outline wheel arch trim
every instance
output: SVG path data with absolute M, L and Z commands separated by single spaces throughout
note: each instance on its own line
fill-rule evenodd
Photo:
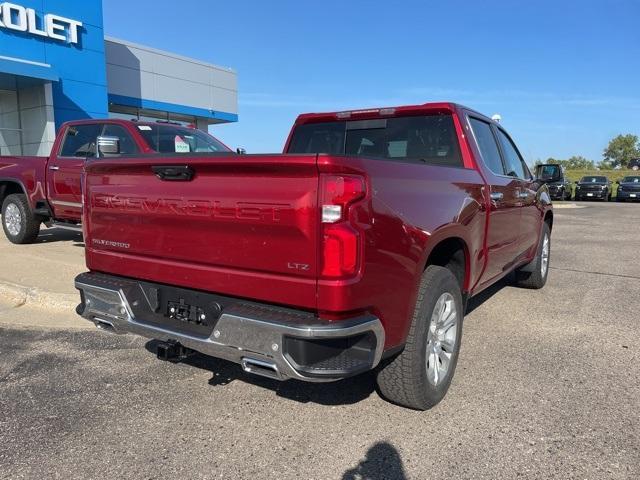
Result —
M 17 185 L 21 189 L 23 194 L 28 198 L 29 198 L 28 194 L 23 182 L 21 180 L 13 178 L 6 178 L 0 177 L 0 201 L 4 201 L 7 195 L 4 195 L 5 189 L 8 186 L 12 184 Z

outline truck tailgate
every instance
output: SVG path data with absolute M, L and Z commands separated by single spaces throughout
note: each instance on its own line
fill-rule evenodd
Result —
M 104 159 L 90 163 L 86 168 L 84 193 L 87 265 L 92 270 L 168 284 L 314 309 L 316 305 L 316 283 L 318 264 L 319 223 L 317 205 L 318 173 L 316 155 L 273 155 L 213 156 Z M 192 179 L 174 179 L 186 173 Z

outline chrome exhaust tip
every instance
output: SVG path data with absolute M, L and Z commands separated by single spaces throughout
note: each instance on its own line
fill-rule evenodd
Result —
M 273 379 L 279 380 L 283 379 L 275 363 L 244 357 L 241 361 L 242 368 L 245 372 Z
M 95 317 L 94 318 L 94 323 L 97 328 L 101 330 L 107 331 L 111 333 L 115 333 L 115 329 L 114 325 L 110 322 L 106 320 Z

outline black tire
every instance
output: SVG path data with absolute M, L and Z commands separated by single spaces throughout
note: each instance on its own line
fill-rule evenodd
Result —
M 609 201 L 609 197 L 608 194 L 605 194 L 603 197 L 603 202 L 607 202 Z
M 523 288 L 536 289 L 540 289 L 544 287 L 547 281 L 551 256 L 551 252 L 550 231 L 549 226 L 545 221 L 543 228 L 536 256 L 530 263 L 516 270 L 516 284 Z M 546 238 L 548 242 L 547 263 L 546 268 L 542 269 L 543 259 L 542 253 L 545 239 Z
M 411 325 L 404 349 L 401 354 L 386 363 L 378 370 L 377 381 L 380 392 L 388 401 L 417 410 L 426 410 L 440 402 L 447 392 L 455 371 L 461 343 L 464 308 L 460 286 L 456 277 L 449 269 L 438 266 L 429 266 L 423 273 L 419 287 L 418 295 Z M 439 342 L 430 342 L 432 319 L 436 305 L 441 298 L 445 298 L 447 293 L 450 297 L 449 300 L 455 307 L 456 330 L 452 332 L 451 327 L 445 330 L 455 339 L 451 350 L 440 347 L 442 354 L 450 354 L 446 373 L 434 382 L 428 378 L 428 361 L 427 348 Z M 437 366 L 443 365 L 440 355 L 436 361 Z
M 11 194 L 5 198 L 2 207 L 2 224 L 4 232 L 11 243 L 18 244 L 26 244 L 33 243 L 37 238 L 39 233 L 41 221 L 32 211 L 25 195 L 21 194 Z M 10 228 L 9 223 L 10 216 L 15 220 L 16 211 L 19 216 L 18 231 L 13 231 L 16 226 L 15 222 Z M 9 209 L 12 215 L 6 214 Z

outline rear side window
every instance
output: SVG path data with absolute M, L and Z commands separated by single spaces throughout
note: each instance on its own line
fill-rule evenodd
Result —
M 119 138 L 120 142 L 120 154 L 124 155 L 129 154 L 133 154 L 138 153 L 138 149 L 134 141 L 131 136 L 126 129 L 119 125 L 111 124 L 106 124 L 103 131 L 102 136 L 110 136 Z
M 138 130 L 150 147 L 157 152 L 162 153 L 204 153 L 229 152 L 229 149 L 213 137 L 203 132 L 196 129 L 170 125 L 138 125 Z
M 296 127 L 289 147 L 288 152 L 297 154 L 310 153 L 344 154 L 345 130 L 345 122 L 333 122 L 331 123 L 321 123 L 301 125 Z
M 501 129 L 498 129 L 498 136 L 505 159 L 505 163 L 507 167 L 507 175 L 522 179 L 528 179 L 530 176 L 528 169 L 512 141 Z
M 469 120 L 476 142 L 485 165 L 495 174 L 500 175 L 504 175 L 505 173 L 501 158 L 499 149 L 492 131 L 490 124 L 481 120 L 471 117 L 470 116 Z
M 300 125 L 294 130 L 288 153 L 317 153 L 340 154 L 397 160 L 419 160 L 425 163 L 448 166 L 463 167 L 458 140 L 452 115 L 440 115 L 416 116 L 381 119 L 346 121 Z
M 103 126 L 99 124 L 93 124 L 91 125 L 79 125 L 68 127 L 60 154 L 60 156 L 67 157 L 95 157 L 96 149 L 96 140 Z

